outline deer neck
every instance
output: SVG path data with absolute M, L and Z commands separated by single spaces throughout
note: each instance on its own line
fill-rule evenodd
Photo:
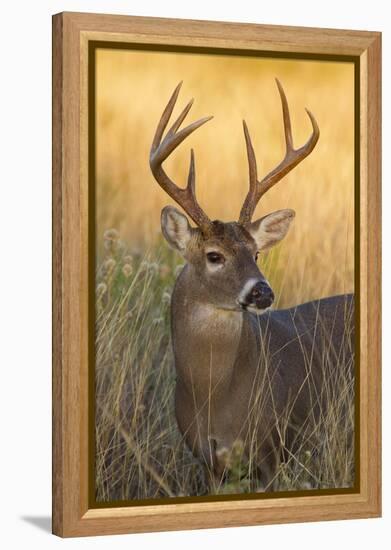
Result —
M 201 392 L 210 385 L 226 386 L 230 384 L 233 374 L 242 336 L 245 319 L 241 312 L 220 308 L 208 301 L 190 269 L 185 267 L 179 277 L 175 286 L 172 298 L 172 334 L 176 368 L 179 378 L 187 385 L 191 384 L 193 392 L 195 385 Z

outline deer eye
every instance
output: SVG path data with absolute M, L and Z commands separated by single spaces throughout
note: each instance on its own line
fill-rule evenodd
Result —
M 208 261 L 213 264 L 223 264 L 225 260 L 224 256 L 221 254 L 217 252 L 210 252 L 206 254 L 207 258 Z
M 259 257 L 259 253 L 258 251 L 255 255 L 255 261 L 257 262 Z

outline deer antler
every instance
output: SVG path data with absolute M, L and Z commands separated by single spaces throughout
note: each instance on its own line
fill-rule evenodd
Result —
M 193 104 L 193 99 L 189 102 L 182 112 L 163 138 L 163 134 L 173 111 L 182 83 L 181 81 L 174 91 L 164 111 L 157 127 L 151 148 L 150 155 L 150 166 L 155 179 L 171 198 L 175 200 L 200 228 L 204 233 L 211 225 L 211 221 L 199 205 L 196 199 L 195 192 L 195 173 L 194 152 L 191 148 L 190 165 L 187 184 L 186 188 L 180 188 L 170 179 L 162 168 L 162 164 L 173 151 L 193 132 L 212 118 L 212 116 L 202 118 L 179 131 L 178 130 Z
M 270 172 L 260 181 L 258 182 L 256 158 L 248 129 L 245 120 L 243 123 L 249 167 L 249 190 L 241 210 L 239 219 L 239 223 L 243 225 L 249 224 L 257 204 L 262 196 L 305 158 L 312 152 L 319 138 L 320 132 L 316 120 L 310 111 L 305 109 L 311 121 L 313 130 L 311 136 L 303 146 L 298 149 L 294 149 L 292 137 L 291 124 L 288 103 L 282 86 L 278 79 L 276 81 L 281 98 L 286 147 L 285 158 Z

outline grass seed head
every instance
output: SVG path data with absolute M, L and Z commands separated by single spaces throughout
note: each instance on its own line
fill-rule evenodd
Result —
M 131 273 L 132 275 L 133 270 L 132 266 L 130 264 L 126 263 L 122 268 L 122 272 L 126 278 L 130 277 Z
M 104 269 L 107 274 L 111 274 L 113 271 L 116 265 L 116 261 L 112 258 L 108 258 L 104 263 Z
M 109 229 L 104 232 L 104 240 L 107 241 L 118 241 L 119 239 L 119 233 L 116 229 L 112 228 L 113 229 Z
M 98 297 L 102 297 L 107 291 L 107 285 L 104 283 L 102 282 L 97 285 L 96 292 Z

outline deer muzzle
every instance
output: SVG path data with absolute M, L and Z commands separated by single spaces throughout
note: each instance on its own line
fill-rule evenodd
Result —
M 270 307 L 274 300 L 274 294 L 268 283 L 264 280 L 254 280 L 254 279 L 247 282 L 241 293 L 239 300 L 240 306 L 244 309 L 255 310 L 260 312 Z

